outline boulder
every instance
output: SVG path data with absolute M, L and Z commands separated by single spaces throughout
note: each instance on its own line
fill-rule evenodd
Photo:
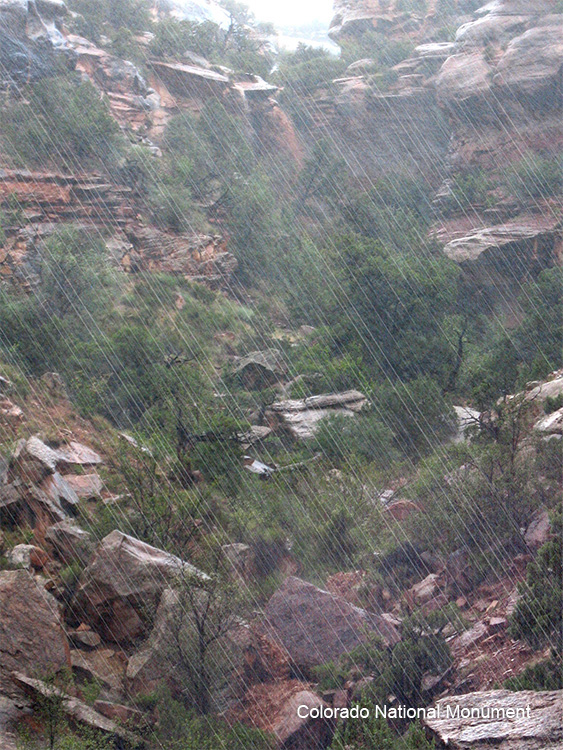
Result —
M 141 648 L 130 656 L 127 667 L 126 676 L 128 690 L 134 694 L 151 692 L 165 679 L 170 686 L 179 686 L 181 682 L 177 654 L 176 628 L 179 602 L 177 593 L 172 589 L 166 589 L 163 593 L 157 611 L 153 628 L 148 639 Z
M 73 672 L 80 678 L 84 678 L 89 681 L 95 680 L 113 697 L 119 697 L 122 691 L 126 665 L 125 661 L 111 649 L 98 649 L 90 651 L 71 650 L 70 655 Z
M 253 550 L 250 546 L 242 543 L 230 543 L 232 544 L 223 545 L 222 549 L 225 556 L 232 567 L 234 572 L 243 578 L 249 578 L 252 574 L 255 568 L 255 559 Z
M 248 390 L 253 390 L 262 389 L 272 385 L 279 381 L 287 369 L 282 357 L 281 351 L 277 349 L 269 349 L 265 350 L 252 352 L 241 358 L 237 361 L 234 368 L 234 372 Z
M 305 669 L 331 661 L 350 651 L 367 640 L 370 634 L 380 636 L 386 645 L 399 642 L 397 630 L 382 617 L 368 612 L 351 604 L 339 596 L 320 589 L 298 578 L 292 576 L 287 578 L 268 603 L 264 613 L 263 630 L 267 636 L 282 646 L 294 664 Z
M 45 537 L 46 541 L 52 548 L 54 552 L 64 563 L 68 564 L 77 561 L 85 565 L 89 560 L 94 552 L 95 544 L 90 533 L 83 530 L 75 523 L 69 520 L 63 520 L 49 527 L 46 531 Z
M 409 593 L 413 600 L 418 605 L 422 605 L 427 603 L 434 598 L 440 593 L 441 585 L 441 576 L 436 573 L 431 573 L 424 579 L 418 583 L 412 586 L 408 593 Z
M 64 634 L 56 600 L 27 571 L 21 570 L 0 572 L 0 689 L 12 689 L 11 672 L 16 669 L 24 672 L 47 675 L 58 671 L 69 664 L 69 651 L 67 641 Z
M 547 508 L 539 508 L 533 514 L 524 536 L 524 540 L 527 546 L 533 551 L 537 551 L 541 546 L 547 542 L 550 537 L 550 532 L 551 528 L 549 514 Z
M 291 434 L 298 439 L 307 439 L 313 437 L 321 420 L 329 416 L 336 415 L 354 416 L 360 412 L 368 403 L 367 397 L 356 389 L 340 393 L 323 394 L 301 399 L 290 399 L 274 403 L 269 407 L 274 419 L 278 418 Z
M 103 483 L 100 477 L 96 472 L 91 474 L 75 475 L 69 474 L 64 477 L 66 482 L 79 499 L 84 499 L 88 500 L 100 497 L 103 487 Z
M 535 216 L 523 216 L 504 224 L 478 229 L 464 236 L 449 241 L 444 248 L 445 255 L 458 263 L 475 262 L 483 256 L 484 261 L 491 260 L 494 256 L 501 258 L 514 252 L 525 252 L 528 246 L 532 247 L 542 242 L 555 240 L 561 235 L 561 231 L 557 226 L 557 222 L 549 217 Z
M 538 692 L 530 691 L 512 692 L 505 690 L 493 690 L 443 698 L 436 703 L 436 717 L 427 716 L 424 723 L 436 739 L 452 750 L 489 750 L 493 745 L 496 750 L 560 750 L 563 745 L 563 691 Z
M 79 502 L 79 498 L 73 488 L 60 473 L 57 471 L 52 474 L 44 478 L 38 486 L 40 490 L 47 495 L 51 502 L 65 513 L 74 515 L 76 512 L 76 507 Z
M 157 608 L 163 591 L 182 570 L 204 576 L 192 566 L 176 557 L 119 531 L 115 530 L 101 541 L 92 559 L 81 575 L 74 602 L 74 609 L 80 619 L 89 624 L 106 639 L 120 643 L 131 641 L 144 634 Z
M 563 435 L 563 407 L 553 412 L 538 419 L 534 426 L 535 430 L 548 436 L 557 435 Z
M 183 649 L 195 639 L 196 631 L 192 613 L 186 607 L 177 590 L 168 587 L 163 593 L 154 620 L 154 626 L 148 639 L 129 657 L 126 673 L 126 684 L 129 693 L 145 693 L 153 691 L 164 682 L 175 692 L 186 691 L 187 685 L 186 665 L 182 663 L 186 653 Z M 230 692 L 236 691 L 243 666 L 243 651 L 248 645 L 250 638 L 248 628 L 244 623 L 225 633 L 214 645 L 213 657 L 216 664 L 220 663 L 222 680 L 227 684 Z
M 42 568 L 47 564 L 49 557 L 45 551 L 40 548 L 30 544 L 20 544 L 11 549 L 6 556 L 12 566 L 29 570 Z
M 37 436 L 32 437 L 18 441 L 10 463 L 9 476 L 16 477 L 27 483 L 37 484 L 57 471 L 58 453 L 48 446 Z
M 90 650 L 96 648 L 102 643 L 99 635 L 90 629 L 84 630 L 69 631 L 68 636 L 72 643 L 79 648 L 85 648 L 86 650 Z
M 488 637 L 489 633 L 489 629 L 487 623 L 483 622 L 479 622 L 458 636 L 457 635 L 451 643 L 451 650 L 453 655 L 457 657 L 463 654 Z
M 82 444 L 71 440 L 68 444 L 60 446 L 56 451 L 57 459 L 57 464 L 60 468 L 68 470 L 76 467 L 93 466 L 101 464 L 103 462 L 99 454 L 90 448 Z
M 316 694 L 308 690 L 304 690 L 291 696 L 280 709 L 274 720 L 272 729 L 279 743 L 280 748 L 287 748 L 293 750 L 319 750 L 328 746 L 333 734 L 333 721 L 322 718 L 301 718 L 298 713 L 298 708 L 305 705 L 308 713 L 312 709 L 328 708 L 328 704 Z M 301 708 L 301 713 L 306 712 Z

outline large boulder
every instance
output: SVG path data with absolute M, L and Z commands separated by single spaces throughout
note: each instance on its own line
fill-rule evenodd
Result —
M 74 610 L 81 620 L 89 624 L 106 639 L 120 643 L 131 641 L 145 634 L 147 627 L 152 621 L 164 589 L 183 571 L 203 575 L 192 566 L 177 557 L 116 530 L 101 541 L 91 561 L 82 574 L 74 601 Z
M 12 688 L 11 671 L 18 670 L 32 674 L 49 675 L 69 665 L 69 647 L 63 630 L 56 600 L 27 571 L 21 570 L 0 572 L 0 690 Z
M 294 437 L 300 439 L 307 439 L 313 437 L 319 425 L 320 421 L 327 417 L 336 415 L 355 416 L 367 405 L 368 401 L 364 394 L 356 390 L 344 391 L 346 392 L 316 395 L 301 399 L 289 399 L 273 403 L 270 410 L 272 420 L 279 420 Z
M 399 642 L 398 631 L 382 617 L 366 611 L 351 604 L 341 597 L 317 587 L 296 577 L 288 577 L 266 605 L 263 627 L 265 634 L 283 647 L 295 665 L 305 669 L 325 663 L 351 651 L 369 638 L 370 634 L 379 636 L 387 646 Z
M 326 747 L 331 740 L 334 728 L 332 720 L 317 717 L 316 712 L 328 707 L 325 701 L 317 695 L 309 690 L 304 690 L 291 696 L 281 707 L 275 718 L 273 729 L 281 748 L 287 748 L 293 750 L 320 750 Z M 313 713 L 313 718 L 308 714 Z
M 88 563 L 94 551 L 95 545 L 94 541 L 90 533 L 82 529 L 74 522 L 67 520 L 63 520 L 49 527 L 46 531 L 45 538 L 47 545 L 51 547 L 53 551 L 60 560 L 67 564 L 77 561 L 84 565 Z
M 452 750 L 488 750 L 492 746 L 497 750 L 560 750 L 563 746 L 563 691 L 539 692 L 529 691 L 511 692 L 504 689 L 443 698 L 436 703 L 436 717 L 427 715 L 425 724 L 437 739 Z

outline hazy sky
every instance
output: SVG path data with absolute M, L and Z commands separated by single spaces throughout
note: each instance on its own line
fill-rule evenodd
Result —
M 312 21 L 319 20 L 325 21 L 327 26 L 333 15 L 333 0 L 245 0 L 245 4 L 249 6 L 259 21 L 272 21 L 277 24 L 296 25 L 306 24 Z

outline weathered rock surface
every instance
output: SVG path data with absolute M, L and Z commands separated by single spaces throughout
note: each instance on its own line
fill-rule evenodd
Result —
M 533 551 L 537 551 L 541 546 L 547 542 L 550 537 L 551 527 L 549 513 L 546 508 L 539 508 L 533 515 L 527 528 L 524 536 L 524 540 L 527 546 Z
M 176 557 L 119 531 L 115 530 L 101 541 L 92 559 L 81 575 L 74 603 L 75 610 L 83 621 L 88 623 L 106 639 L 120 643 L 131 641 L 144 634 L 147 626 L 155 612 L 163 591 L 183 569 L 202 575 L 192 566 Z
M 445 698 L 438 701 L 436 705 L 440 711 L 440 718 L 426 718 L 425 723 L 437 739 L 453 750 L 488 750 L 492 745 L 499 750 L 560 750 L 563 746 L 563 691 L 544 692 L 495 690 Z M 455 713 L 459 708 L 460 714 L 475 712 L 468 718 L 450 718 L 447 714 L 448 710 Z M 487 718 L 493 710 L 501 713 Z
M 537 3 L 521 3 L 517 8 L 511 0 L 499 0 L 485 6 L 475 20 L 461 26 L 456 37 L 458 52 L 445 62 L 436 80 L 437 98 L 448 115 L 453 133 L 451 153 L 453 167 L 479 166 L 493 168 L 521 160 L 526 154 L 540 151 L 555 154 L 560 150 L 563 139 L 561 81 L 561 68 L 563 57 L 563 24 L 553 2 Z
M 67 641 L 63 631 L 57 604 L 55 600 L 26 570 L 0 571 L 0 689 L 10 692 L 13 687 L 11 679 L 11 671 L 18 670 L 33 674 L 49 674 L 69 665 L 69 653 Z
M 91 535 L 76 524 L 68 520 L 63 520 L 49 527 L 46 531 L 45 538 L 48 545 L 52 548 L 54 552 L 64 563 L 69 564 L 75 561 L 78 561 L 85 565 L 91 557 L 95 548 L 95 544 Z
M 65 481 L 71 488 L 79 499 L 91 499 L 99 497 L 103 488 L 103 483 L 99 475 L 95 473 L 89 474 L 65 475 Z
M 398 643 L 399 636 L 394 627 L 381 617 L 354 606 L 340 597 L 295 577 L 288 577 L 270 600 L 265 608 L 263 628 L 267 636 L 284 647 L 292 661 L 298 666 L 306 668 L 328 662 L 353 649 L 366 640 L 370 632 L 380 636 L 386 644 Z
M 0 0 L 0 88 L 16 87 L 54 75 L 61 64 L 72 67 L 75 61 L 75 57 L 61 30 L 63 17 L 67 13 L 63 0 Z
M 71 650 L 70 655 L 73 672 L 78 676 L 90 681 L 94 680 L 104 687 L 108 695 L 117 697 L 121 695 L 126 665 L 124 660 L 111 649 L 97 649 L 92 651 L 76 650 Z
M 557 259 L 553 252 L 559 246 L 563 239 L 563 230 L 556 218 L 548 215 L 546 217 L 530 216 L 517 219 L 502 225 L 480 228 L 465 236 L 452 240 L 445 245 L 444 251 L 447 256 L 459 263 L 478 260 L 482 255 L 488 255 L 489 259 L 507 257 L 509 260 L 510 254 L 517 255 L 529 248 L 529 256 L 539 260 L 543 257 L 544 264 L 552 265 Z
M 352 390 L 341 393 L 326 394 L 295 400 L 289 399 L 272 404 L 270 409 L 274 416 L 278 418 L 295 438 L 306 439 L 313 436 L 321 420 L 329 416 L 336 415 L 355 416 L 368 404 L 367 398 L 359 391 Z
M 323 699 L 309 690 L 304 690 L 291 696 L 280 709 L 274 721 L 272 729 L 280 744 L 280 748 L 290 748 L 294 750 L 314 750 L 326 747 L 332 737 L 333 729 L 332 722 L 327 719 L 320 719 L 300 718 L 298 712 L 299 706 L 306 706 L 308 710 L 319 709 L 328 705 Z
M 550 414 L 540 418 L 534 425 L 534 429 L 547 435 L 563 435 L 563 408 L 553 412 Z

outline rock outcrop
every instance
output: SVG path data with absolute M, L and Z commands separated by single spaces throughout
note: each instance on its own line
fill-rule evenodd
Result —
M 292 662 L 298 667 L 305 669 L 331 661 L 352 650 L 366 640 L 370 634 L 380 636 L 385 644 L 395 644 L 400 639 L 396 629 L 384 618 L 356 607 L 340 597 L 295 577 L 288 577 L 272 597 L 265 608 L 263 628 L 266 635 L 284 648 Z
M 546 151 L 556 154 L 563 144 L 561 72 L 563 60 L 563 24 L 553 2 L 532 1 L 518 4 L 510 0 L 500 0 L 487 5 L 479 17 L 459 28 L 456 39 L 459 50 L 444 63 L 436 81 L 438 100 L 448 114 L 453 132 L 452 162 L 455 167 L 481 166 L 491 168 L 516 162 L 529 152 Z
M 563 691 L 542 692 L 494 690 L 444 698 L 437 702 L 436 707 L 439 711 L 439 718 L 427 718 L 425 723 L 437 739 L 452 750 L 485 750 L 493 746 L 499 750 L 555 750 L 563 747 Z
M 14 670 L 23 671 L 30 675 L 50 675 L 69 665 L 69 647 L 63 631 L 57 602 L 26 570 L 0 571 L 0 691 L 10 693 L 13 687 L 10 673 Z
M 61 64 L 71 67 L 75 64 L 75 56 L 62 31 L 62 20 L 67 11 L 64 0 L 0 0 L 0 89 L 13 88 L 54 75 Z
M 202 576 L 194 567 L 174 556 L 119 531 L 115 530 L 101 541 L 91 561 L 82 573 L 74 602 L 74 609 L 79 619 L 89 624 L 106 639 L 119 643 L 126 643 L 134 640 L 144 634 L 156 611 L 163 591 L 179 573 L 187 570 Z
M 365 395 L 358 391 L 353 390 L 344 392 L 312 396 L 302 399 L 290 399 L 273 403 L 270 408 L 272 422 L 279 421 L 295 438 L 308 439 L 314 435 L 320 421 L 325 418 L 336 415 L 355 416 L 367 405 L 368 401 Z

